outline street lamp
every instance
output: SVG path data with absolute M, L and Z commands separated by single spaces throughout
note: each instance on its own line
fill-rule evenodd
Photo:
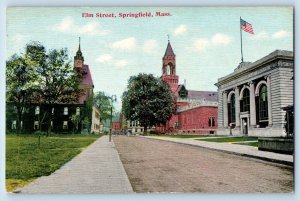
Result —
M 110 129 L 109 138 L 109 142 L 111 142 L 112 128 L 112 118 L 113 106 L 113 102 L 117 101 L 117 99 L 116 95 L 112 95 L 111 98 L 111 120 L 110 124 L 111 122 Z

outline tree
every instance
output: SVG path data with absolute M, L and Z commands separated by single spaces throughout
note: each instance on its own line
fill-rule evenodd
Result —
M 56 49 L 50 50 L 47 54 L 45 47 L 38 42 L 33 42 L 27 45 L 27 51 L 29 54 L 30 59 L 35 65 L 35 70 L 37 75 L 35 83 L 39 83 L 34 87 L 34 102 L 40 105 L 48 105 L 48 107 L 44 107 L 44 109 L 39 113 L 40 129 L 42 124 L 45 123 L 48 129 L 47 130 L 48 134 L 51 130 L 51 122 L 53 117 L 52 112 L 52 106 L 63 103 L 76 103 L 78 99 L 82 92 L 79 88 L 79 85 L 81 76 L 78 72 L 74 71 L 68 56 L 67 49 L 63 49 L 57 50 Z
M 100 118 L 102 123 L 103 123 L 108 119 L 110 119 L 111 115 L 111 109 L 110 109 L 112 104 L 111 103 L 111 97 L 105 94 L 106 93 L 101 91 L 96 93 L 95 92 L 94 98 L 94 102 L 96 106 L 100 109 Z
M 21 132 L 21 122 L 23 122 L 23 115 L 25 111 L 26 107 L 32 100 L 33 89 L 35 85 L 36 74 L 34 70 L 34 62 L 30 60 L 29 53 L 26 51 L 25 55 L 20 56 L 16 54 L 11 57 L 6 63 L 6 89 L 7 93 L 6 98 L 6 102 L 7 107 L 12 106 L 16 112 L 17 116 L 16 126 L 17 132 Z M 9 120 L 8 116 L 7 117 Z
M 172 93 L 169 88 L 167 84 L 160 79 L 155 77 L 151 74 L 140 74 L 136 76 L 131 76 L 128 82 L 127 90 L 123 94 L 122 109 L 125 116 L 128 120 L 132 121 L 136 120 L 140 122 L 140 125 L 144 127 L 144 134 L 148 133 L 147 132 L 147 127 L 156 126 L 160 124 L 164 124 L 172 117 L 174 103 Z
M 88 130 L 89 133 L 91 129 L 92 119 L 92 114 L 93 110 L 94 100 L 93 96 L 90 96 L 86 101 L 83 108 L 82 109 L 80 120 L 82 123 L 82 130 L 83 128 L 83 127 Z
M 75 131 L 77 132 L 79 128 L 79 124 L 81 119 L 79 114 L 73 114 L 70 118 L 71 122 L 76 126 L 74 127 L 73 128 L 73 133 L 74 135 Z

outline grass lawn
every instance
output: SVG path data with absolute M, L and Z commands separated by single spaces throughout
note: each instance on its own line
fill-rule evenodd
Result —
M 211 142 L 235 142 L 250 141 L 256 141 L 259 139 L 256 137 L 224 137 L 220 138 L 206 139 L 198 139 L 196 140 Z
M 256 142 L 250 142 L 236 143 L 233 144 L 247 145 L 250 146 L 258 147 L 258 141 Z
M 6 185 L 7 191 L 12 191 L 27 184 L 36 178 L 42 176 L 49 175 L 82 151 L 82 149 L 86 147 L 96 140 L 100 136 L 92 135 L 57 135 L 49 137 L 42 136 L 40 142 L 40 146 L 38 146 L 38 140 L 37 136 L 31 135 L 10 135 L 6 135 Z
M 198 135 L 194 134 L 196 135 L 153 135 L 155 136 L 160 137 L 164 137 L 179 138 L 194 138 L 209 137 L 215 137 L 215 135 Z

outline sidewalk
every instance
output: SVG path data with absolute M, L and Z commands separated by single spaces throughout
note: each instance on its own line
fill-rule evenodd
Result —
M 132 193 L 133 191 L 117 151 L 113 142 L 109 142 L 108 136 L 103 136 L 88 147 L 77 156 L 49 176 L 46 176 L 39 178 L 30 184 L 18 190 L 17 192 L 26 193 L 69 193 L 67 194 L 74 193 L 80 194 L 91 193 Z
M 214 150 L 230 153 L 245 156 L 259 159 L 273 162 L 293 166 L 293 155 L 289 155 L 257 150 L 257 147 L 243 145 L 227 143 L 223 143 L 209 142 L 196 140 L 194 140 L 198 138 L 173 138 L 167 137 L 145 136 L 141 136 L 143 137 L 160 140 L 172 142 L 189 145 L 202 147 Z

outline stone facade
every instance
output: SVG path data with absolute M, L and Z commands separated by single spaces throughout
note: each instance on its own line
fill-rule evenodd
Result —
M 235 69 L 233 73 L 219 79 L 215 85 L 218 87 L 218 134 L 223 134 L 258 136 L 272 137 L 285 136 L 284 126 L 285 120 L 285 113 L 282 108 L 289 105 L 293 105 L 294 91 L 293 75 L 294 65 L 294 59 L 293 52 L 289 51 L 277 50 L 268 55 L 252 63 L 248 62 L 243 62 Z
M 92 120 L 91 129 L 91 133 L 99 134 L 101 131 L 100 113 L 100 109 L 94 105 L 92 109 Z

